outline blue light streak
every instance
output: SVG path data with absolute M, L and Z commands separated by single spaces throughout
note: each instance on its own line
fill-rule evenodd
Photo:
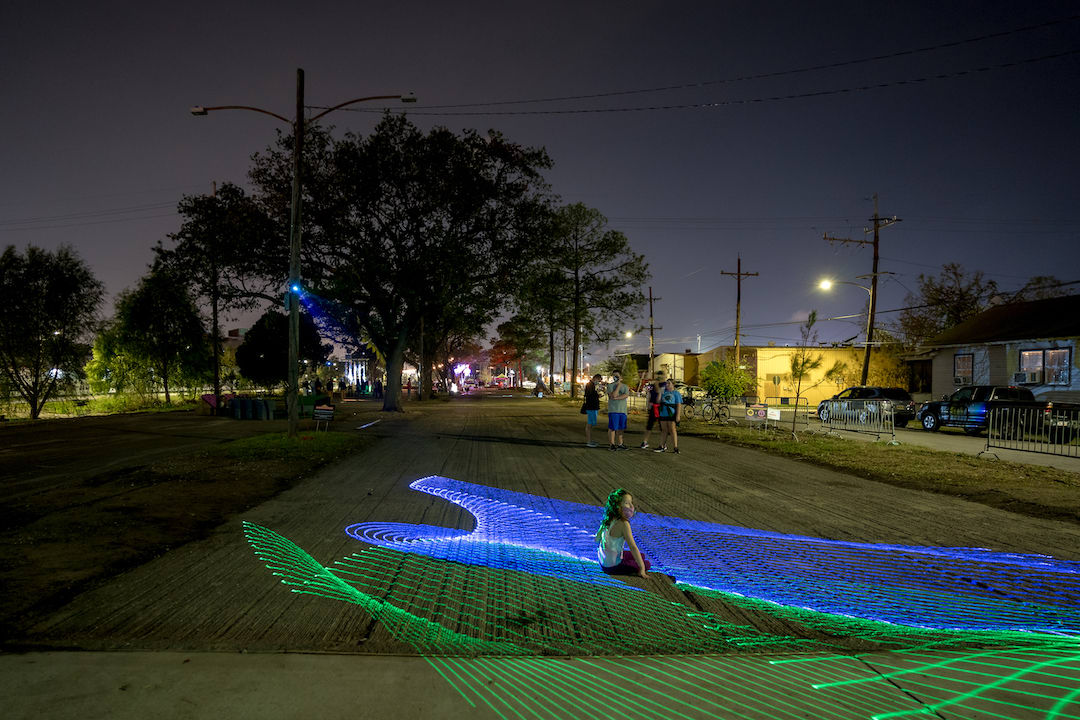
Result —
M 700 587 L 816 611 L 923 628 L 947 630 L 1008 630 L 1080 634 L 1080 563 L 1057 560 L 1045 555 L 996 552 L 988 549 L 910 546 L 827 540 L 643 513 L 633 518 L 635 537 L 655 570 L 675 576 L 684 590 Z M 351 537 L 370 544 L 468 564 L 511 569 L 594 584 L 629 586 L 600 572 L 595 559 L 594 534 L 603 512 L 600 507 L 487 487 L 432 475 L 413 482 L 410 488 L 439 497 L 468 511 L 476 521 L 474 530 L 394 523 L 356 523 L 345 530 Z

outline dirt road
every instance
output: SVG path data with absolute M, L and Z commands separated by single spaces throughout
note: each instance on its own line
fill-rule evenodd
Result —
M 243 517 L 290 538 L 320 562 L 330 563 L 363 547 L 342 532 L 351 523 L 375 521 L 471 528 L 472 517 L 457 506 L 407 488 L 414 479 L 434 474 L 507 490 L 595 505 L 614 487 L 630 488 L 644 512 L 829 539 L 912 545 L 984 547 L 1005 551 L 1044 553 L 1065 560 L 1080 560 L 1080 527 L 1073 524 L 1027 518 L 957 499 L 870 482 L 753 451 L 685 437 L 681 455 L 585 448 L 578 414 L 540 400 L 514 398 L 432 405 L 355 432 L 383 435 L 375 449 L 330 467 Z M 287 593 L 254 558 L 238 521 L 221 526 L 209 539 L 174 550 L 80 598 L 37 627 L 25 640 L 44 646 L 127 649 L 401 651 L 405 650 L 351 606 Z M 650 588 L 676 601 L 685 600 L 667 584 L 651 580 Z M 627 443 L 637 445 L 638 435 L 631 433 Z
M 748 718 L 861 718 L 885 711 L 919 712 L 957 697 L 956 689 L 987 685 L 980 667 L 938 669 L 900 678 L 893 654 L 860 655 L 858 662 L 834 650 L 807 654 L 800 644 L 811 640 L 798 622 L 678 589 L 665 576 L 624 580 L 649 607 L 685 618 L 701 613 L 754 638 L 793 637 L 797 665 L 776 665 L 752 644 L 711 655 L 531 659 L 525 672 L 514 658 L 400 657 L 416 650 L 355 604 L 289 591 L 253 553 L 242 532 L 241 518 L 269 528 L 292 540 L 320 564 L 369 550 L 342 531 L 356 522 L 386 523 L 387 534 L 400 531 L 394 523 L 472 529 L 473 517 L 453 503 L 407 487 L 418 478 L 435 474 L 492 488 L 595 505 L 614 487 L 629 487 L 644 512 L 820 538 L 906 545 L 981 547 L 1080 560 L 1080 525 L 1024 517 L 946 496 L 898 488 L 703 439 L 683 438 L 680 455 L 584 448 L 580 417 L 574 410 L 531 398 L 487 399 L 411 406 L 409 414 L 384 416 L 376 423 L 338 423 L 338 431 L 381 435 L 372 448 L 326 468 L 198 541 L 175 549 L 79 597 L 16 639 L 41 649 L 109 650 L 107 654 L 48 652 L 0 655 L 13 718 L 133 718 L 153 714 L 181 717 L 386 717 L 516 717 L 541 706 L 545 717 L 592 717 L 596 686 L 622 691 L 626 676 L 635 678 L 635 694 L 649 708 L 628 708 L 628 717 L 670 717 L 670 707 L 686 718 L 737 716 Z M 620 637 L 628 620 L 617 613 L 588 616 L 583 605 L 533 594 L 525 583 L 517 594 L 477 592 L 497 574 L 462 563 L 412 564 L 401 560 L 383 569 L 392 577 L 387 593 L 415 579 L 415 570 L 442 572 L 443 591 L 416 603 L 500 603 L 502 623 L 580 637 Z M 38 478 L 89 468 L 164 452 L 166 425 L 193 447 L 258 427 L 189 418 L 171 418 L 120 432 L 133 441 L 131 454 L 119 439 L 101 441 L 89 430 L 81 447 L 61 441 L 39 445 L 55 466 L 19 475 L 24 491 Z M 1067 695 L 1080 671 L 1047 654 L 1059 686 L 1041 685 L 1042 696 L 1023 695 L 1024 717 L 1043 717 L 1048 707 Z M 984 717 L 1005 690 L 997 688 L 992 696 L 965 696 L 966 717 Z M 821 684 L 857 684 L 852 694 L 813 690 Z M 944 650 L 925 661 L 943 667 L 957 657 Z M 585 583 L 574 597 L 584 602 L 602 590 Z M 1033 660 L 995 654 L 995 663 L 1029 663 Z M 626 443 L 636 445 L 641 436 L 632 428 Z M 1066 718 L 1074 707 L 1058 703 Z M 566 678 L 582 684 L 566 690 Z

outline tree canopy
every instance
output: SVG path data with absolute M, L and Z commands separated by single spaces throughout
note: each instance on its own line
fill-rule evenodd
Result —
M 96 314 L 103 297 L 103 286 L 72 248 L 62 247 L 53 252 L 30 246 L 22 254 L 9 245 L 0 257 L 0 346 L 0 375 L 6 388 L 27 401 L 31 418 L 37 419 L 46 401 L 84 376 L 83 367 L 90 353 L 88 340 L 96 321 Z
M 207 337 L 197 308 L 185 285 L 175 273 L 161 267 L 144 276 L 135 288 L 121 292 L 116 301 L 115 329 L 117 334 L 116 347 L 122 352 L 130 356 L 132 362 L 141 363 L 152 369 L 156 382 L 160 383 L 167 403 L 171 401 L 171 385 L 180 378 L 201 383 L 210 373 L 210 350 Z
M 544 301 L 551 306 L 565 308 L 564 317 L 570 322 L 574 349 L 582 343 L 582 333 L 587 333 L 594 342 L 605 342 L 615 337 L 628 319 L 639 315 L 645 300 L 642 290 L 649 277 L 648 266 L 643 256 L 633 252 L 625 235 L 618 231 L 607 229 L 607 220 L 601 213 L 580 203 L 560 207 L 555 213 L 548 245 L 540 261 L 540 278 L 546 278 L 551 297 Z M 571 378 L 571 395 L 577 395 L 577 377 L 580 371 L 578 353 L 574 351 Z
M 733 355 L 720 361 L 712 361 L 701 370 L 701 385 L 709 395 L 720 398 L 729 399 L 745 395 L 748 389 L 754 387 L 755 383 L 754 379 L 747 370 L 739 368 Z
M 235 358 L 239 371 L 244 378 L 256 385 L 269 390 L 287 381 L 288 362 L 289 322 L 288 316 L 274 307 L 265 312 L 245 334 L 243 343 L 236 349 Z M 308 312 L 300 312 L 299 360 L 317 367 L 322 365 L 330 354 L 331 346 L 323 343 L 319 333 Z
M 510 279 L 527 248 L 537 244 L 548 204 L 547 187 L 539 172 L 551 165 L 545 151 L 514 144 L 493 130 L 485 135 L 469 130 L 456 134 L 442 127 L 423 133 L 404 117 L 387 114 L 368 137 L 347 134 L 339 141 L 315 127 L 305 136 L 303 258 L 305 287 L 313 304 L 356 342 L 367 341 L 386 358 L 388 382 L 383 409 L 398 409 L 402 366 L 407 348 L 419 352 L 421 318 L 433 348 L 450 333 L 473 326 L 480 330 L 508 302 Z M 278 144 L 257 157 L 250 175 L 270 216 L 285 218 L 288 207 L 291 139 L 281 135 Z M 421 364 L 430 367 L 428 346 Z
M 220 360 L 222 353 L 220 314 L 233 310 L 253 310 L 260 301 L 278 302 L 282 294 L 276 291 L 281 287 L 263 261 L 264 254 L 251 250 L 276 235 L 271 220 L 243 189 L 231 183 L 225 183 L 211 195 L 187 195 L 180 200 L 178 210 L 183 220 L 179 231 L 169 236 L 171 247 L 160 243 L 155 249 L 155 264 L 182 278 L 194 299 L 210 312 L 214 395 L 221 394 L 221 373 Z

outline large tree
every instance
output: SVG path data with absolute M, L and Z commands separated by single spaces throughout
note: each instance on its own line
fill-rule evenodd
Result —
M 545 333 L 547 342 L 549 377 L 553 378 L 555 373 L 556 345 L 556 336 L 572 326 L 573 306 L 566 301 L 573 295 L 573 280 L 560 270 L 551 267 L 549 262 L 539 261 L 524 267 L 514 291 L 517 315 Z
M 155 382 L 160 384 L 164 392 L 166 404 L 171 401 L 171 385 L 180 378 L 200 382 L 210 375 L 210 348 L 198 309 L 185 284 L 176 274 L 159 267 L 142 278 L 134 289 L 124 291 L 117 297 L 115 322 L 119 349 L 153 370 Z
M 919 287 L 917 293 L 909 293 L 905 299 L 906 308 L 901 314 L 895 330 L 907 347 L 915 347 L 946 330 L 976 315 L 989 307 L 990 300 L 998 293 L 996 281 L 986 279 L 981 270 L 968 274 L 958 263 L 947 263 L 936 277 L 920 274 L 918 279 Z
M 523 377 L 526 358 L 542 347 L 544 339 L 538 326 L 527 317 L 517 315 L 497 325 L 497 336 L 492 338 L 491 363 L 510 366 L 517 365 L 517 376 L 520 382 Z
M 245 379 L 270 391 L 277 385 L 287 382 L 289 329 L 289 317 L 274 307 L 265 312 L 245 334 L 244 341 L 236 350 L 235 357 L 239 371 Z M 331 345 L 322 343 L 320 335 L 308 313 L 300 312 L 300 325 L 299 360 L 317 367 L 323 365 L 330 353 Z
M 638 316 L 645 301 L 642 290 L 649 277 L 648 266 L 643 256 L 633 252 L 625 235 L 618 231 L 607 229 L 605 217 L 597 210 L 575 203 L 558 209 L 544 260 L 553 280 L 553 291 L 568 310 L 574 349 L 571 376 L 571 395 L 576 397 L 579 366 L 578 348 L 585 332 L 593 342 L 605 342 L 615 337 L 628 319 Z
M 103 286 L 72 248 L 62 247 L 53 252 L 30 246 L 22 254 L 9 245 L 0 257 L 0 358 L 0 375 L 9 391 L 23 398 L 28 403 L 31 418 L 37 419 L 46 401 L 81 378 L 90 349 L 87 339 L 92 332 L 103 295 Z
M 272 221 L 243 189 L 230 183 L 225 183 L 211 195 L 191 195 L 182 197 L 178 209 L 183 221 L 179 231 L 169 236 L 171 246 L 160 244 L 155 248 L 156 263 L 183 278 L 192 296 L 209 311 L 214 393 L 220 397 L 222 346 L 220 320 L 222 313 L 230 311 L 250 311 L 263 301 L 277 302 L 281 299 L 283 286 L 265 266 L 262 253 L 254 253 L 250 250 L 277 236 Z
M 551 165 L 545 151 L 516 145 L 494 131 L 484 135 L 468 130 L 458 135 L 442 127 L 423 133 L 402 116 L 387 115 L 367 138 L 348 134 L 339 141 L 315 127 L 305 138 L 303 240 L 305 284 L 313 301 L 359 341 L 368 340 L 386 360 L 388 380 L 383 409 L 399 409 L 402 364 L 409 345 L 419 345 L 421 318 L 438 328 L 447 313 L 482 320 L 492 319 L 509 298 L 504 288 L 525 250 L 538 241 L 539 228 L 547 206 L 547 188 L 539 172 Z M 256 158 L 251 177 L 271 215 L 283 217 L 288 205 L 291 138 L 281 137 L 278 144 Z M 421 366 L 428 364 L 429 352 L 425 346 Z

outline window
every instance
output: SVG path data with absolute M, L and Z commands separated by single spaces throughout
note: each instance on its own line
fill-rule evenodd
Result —
M 974 390 L 972 387 L 964 387 L 954 393 L 949 399 L 954 402 L 967 402 L 971 400 Z
M 1037 383 L 1051 385 L 1070 385 L 1071 381 L 1070 354 L 1070 348 L 1057 348 L 1042 350 L 1020 351 L 1020 371 L 1028 374 L 1031 383 Z
M 1045 383 L 1053 385 L 1069 385 L 1071 381 L 1070 376 L 1070 350 L 1066 348 L 1061 349 L 1050 349 L 1045 351 L 1044 359 L 1045 379 Z
M 1021 351 L 1020 356 L 1020 371 L 1027 373 L 1035 373 L 1043 370 L 1043 351 L 1038 350 L 1032 351 Z
M 954 357 L 954 382 L 961 385 L 966 384 L 971 384 L 973 380 L 973 354 L 956 354 Z

